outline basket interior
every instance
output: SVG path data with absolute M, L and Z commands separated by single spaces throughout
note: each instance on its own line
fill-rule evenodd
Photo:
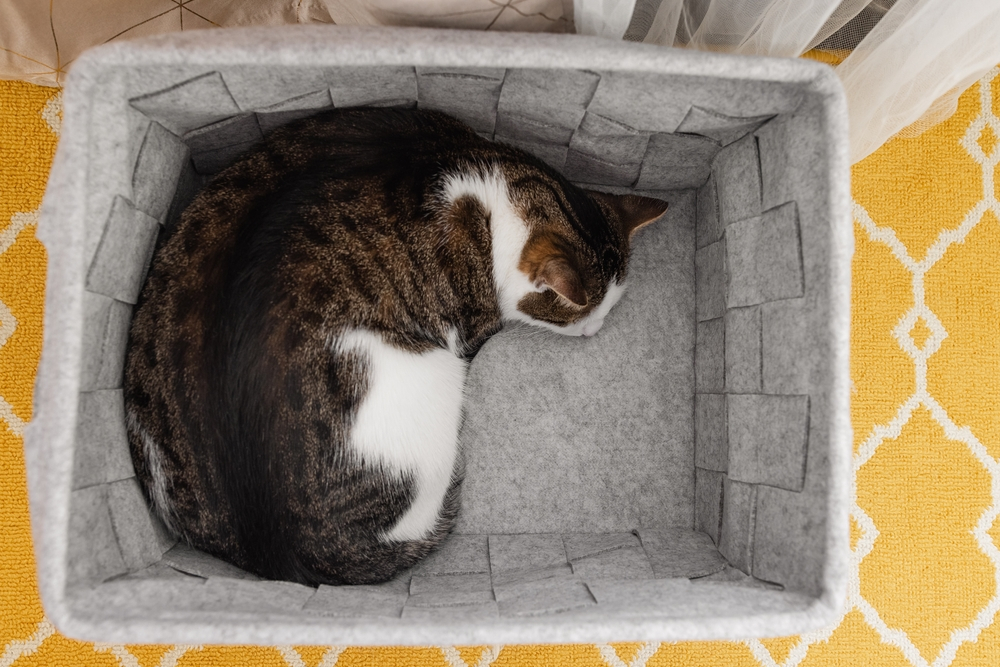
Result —
M 823 176 L 819 106 L 794 85 L 762 81 L 557 69 L 221 67 L 213 68 L 138 67 L 109 82 L 108 109 L 126 120 L 115 145 L 93 141 L 79 425 L 74 460 L 67 584 L 78 612 L 108 618 L 137 614 L 280 614 L 298 619 L 373 618 L 432 623 L 562 615 L 655 615 L 679 617 L 801 608 L 821 590 L 826 512 L 826 387 L 823 377 L 827 222 L 813 193 Z M 658 196 L 671 204 L 662 220 L 636 234 L 625 296 L 593 339 L 572 339 L 521 326 L 508 328 L 487 343 L 471 365 L 461 440 L 466 466 L 462 511 L 455 533 L 439 551 L 398 580 L 379 586 L 313 588 L 264 581 L 179 543 L 150 515 L 129 460 L 121 385 L 128 324 L 156 242 L 208 179 L 277 127 L 327 107 L 414 106 L 451 113 L 488 138 L 513 144 L 537 155 L 584 188 Z

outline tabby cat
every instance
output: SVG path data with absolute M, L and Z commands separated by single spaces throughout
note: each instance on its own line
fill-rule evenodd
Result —
M 440 113 L 400 109 L 332 109 L 275 131 L 258 147 L 214 178 L 183 213 L 175 230 L 158 247 L 131 326 L 125 374 L 125 399 L 130 450 L 139 478 L 157 516 L 186 543 L 263 577 L 312 584 L 358 584 L 386 581 L 430 552 L 452 528 L 458 508 L 457 440 L 468 360 L 507 321 L 518 320 L 571 336 L 593 336 L 623 292 L 632 233 L 663 214 L 667 204 L 655 199 L 584 192 L 528 153 L 483 138 L 458 121 Z

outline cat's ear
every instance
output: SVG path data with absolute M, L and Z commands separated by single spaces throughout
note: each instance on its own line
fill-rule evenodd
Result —
M 588 301 L 581 277 L 567 253 L 556 239 L 547 234 L 537 234 L 529 238 L 522 252 L 519 269 L 528 275 L 536 289 L 540 291 L 550 289 L 575 306 L 582 307 L 586 306 Z
M 587 297 L 580 276 L 564 257 L 554 257 L 545 262 L 535 280 L 535 287 L 547 287 L 578 307 L 583 307 L 587 305 Z
M 613 222 L 616 222 L 626 237 L 630 239 L 635 232 L 658 219 L 667 209 L 668 203 L 658 199 L 634 195 L 616 195 L 593 191 L 587 191 L 588 195 L 605 210 Z

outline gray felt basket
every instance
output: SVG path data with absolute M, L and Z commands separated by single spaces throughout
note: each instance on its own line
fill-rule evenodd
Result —
M 797 633 L 834 621 L 845 593 L 849 475 L 848 340 L 851 235 L 844 98 L 830 68 L 806 61 L 726 57 L 581 37 L 424 30 L 301 28 L 195 32 L 100 47 L 77 62 L 66 86 L 63 131 L 38 230 L 49 254 L 44 346 L 26 449 L 41 595 L 48 616 L 68 635 L 110 642 L 344 644 L 514 643 L 729 638 Z M 594 339 L 572 339 L 513 326 L 490 341 L 471 365 L 462 440 L 468 470 L 457 534 L 413 572 L 382 586 L 314 588 L 260 580 L 176 542 L 148 512 L 129 459 L 123 422 L 122 369 L 128 324 L 158 233 L 171 225 L 202 183 L 277 126 L 327 107 L 407 104 L 450 112 L 486 136 L 524 147 L 588 188 L 649 193 L 671 202 L 665 218 L 637 234 L 626 295 Z

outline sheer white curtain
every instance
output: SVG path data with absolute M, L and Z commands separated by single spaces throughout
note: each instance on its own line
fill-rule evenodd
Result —
M 860 161 L 898 132 L 910 137 L 946 118 L 954 111 L 959 93 L 1000 61 L 1000 0 L 574 0 L 574 16 L 577 32 L 687 48 L 751 55 L 797 56 L 814 47 L 850 54 L 835 68 L 845 85 L 850 113 L 852 161 Z

